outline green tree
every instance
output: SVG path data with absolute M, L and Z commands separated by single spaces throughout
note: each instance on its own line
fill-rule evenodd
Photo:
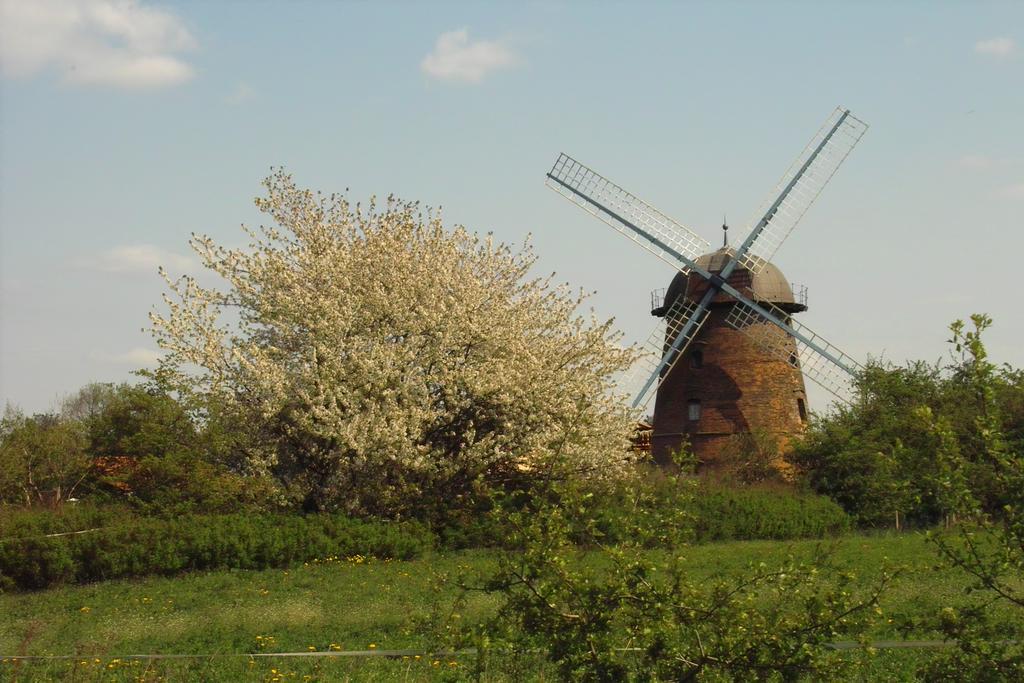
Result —
M 89 459 L 86 451 L 87 437 L 79 422 L 62 419 L 56 414 L 40 414 L 29 417 L 8 405 L 0 423 L 0 501 L 10 504 L 57 506 L 72 497 L 89 472 Z
M 116 394 L 117 388 L 114 384 L 95 382 L 86 385 L 73 394 L 65 397 L 61 402 L 59 413 L 62 419 L 76 421 L 88 427 L 91 421 L 101 415 Z
M 947 462 L 936 457 L 939 448 L 954 448 L 959 454 L 959 466 L 985 510 L 996 510 L 1003 504 L 985 441 L 975 421 L 988 410 L 993 413 L 992 426 L 1006 435 L 1005 442 L 1020 446 L 1024 389 L 1020 371 L 990 366 L 988 378 L 994 412 L 979 402 L 970 359 L 955 355 L 947 365 L 912 362 L 901 368 L 872 362 L 857 379 L 857 396 L 851 404 L 813 420 L 804 438 L 795 443 L 787 457 L 811 488 L 836 500 L 863 525 L 891 526 L 898 515 L 914 525 L 933 525 L 955 512 L 943 490 L 943 483 L 948 477 Z M 948 427 L 949 435 L 938 435 L 933 428 L 933 418 Z
M 149 456 L 162 457 L 180 450 L 196 450 L 199 440 L 196 426 L 185 408 L 169 395 L 152 386 L 122 384 L 111 388 L 102 406 L 89 416 L 88 423 L 91 454 L 95 457 L 128 457 L 139 459 Z
M 255 504 L 257 495 L 267 498 L 269 492 L 268 482 L 257 477 L 247 477 L 230 466 L 234 454 L 224 442 L 224 426 L 216 421 L 216 414 L 208 411 L 204 420 L 197 420 L 186 406 L 154 384 L 110 386 L 102 406 L 91 414 L 87 422 L 89 446 L 97 486 L 109 495 L 128 496 L 135 502 L 156 510 L 228 511 Z M 90 386 L 82 394 L 93 395 L 98 393 Z M 240 425 L 232 425 L 232 430 L 242 430 Z

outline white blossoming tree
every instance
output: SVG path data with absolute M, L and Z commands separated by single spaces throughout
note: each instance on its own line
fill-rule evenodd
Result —
M 493 486 L 559 472 L 607 475 L 625 467 L 630 459 L 627 442 L 632 416 L 614 395 L 613 378 L 630 364 L 634 352 L 622 348 L 611 325 L 577 315 L 583 297 L 528 274 L 536 259 L 529 247 L 517 252 L 460 228 L 445 229 L 439 216 L 390 197 L 383 206 L 350 204 L 344 196 L 327 196 L 297 188 L 290 176 L 278 170 L 264 182 L 268 194 L 256 204 L 277 225 L 247 231 L 253 241 L 247 249 L 229 249 L 195 234 L 190 243 L 205 267 L 221 277 L 227 286 L 209 289 L 191 277 L 168 280 L 167 312 L 151 314 L 153 335 L 166 353 L 155 376 L 184 397 L 211 401 L 249 436 L 244 463 L 254 472 L 273 473 L 291 499 L 313 509 L 341 509 L 356 513 L 403 515 L 427 498 L 453 505 Z

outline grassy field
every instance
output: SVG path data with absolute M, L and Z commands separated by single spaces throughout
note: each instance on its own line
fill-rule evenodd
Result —
M 74 659 L 46 662 L 3 662 L 0 675 L 18 680 L 239 680 L 441 680 L 462 678 L 472 664 L 472 656 L 383 658 L 249 658 L 244 653 L 411 649 L 430 650 L 444 643 L 437 629 L 438 617 L 450 615 L 456 589 L 448 579 L 467 573 L 484 573 L 496 562 L 494 553 L 470 550 L 403 562 L 338 558 L 285 570 L 212 572 L 178 577 L 115 581 L 30 593 L 0 595 L 0 655 L 74 655 Z M 873 635 L 876 639 L 931 639 L 937 635 L 920 626 L 901 633 L 899 626 L 908 617 L 926 615 L 963 600 L 964 578 L 948 569 L 935 569 L 936 557 L 919 534 L 849 537 L 829 542 L 736 542 L 695 546 L 687 550 L 694 577 L 741 571 L 750 563 L 833 553 L 835 564 L 855 570 L 864 587 L 886 566 L 904 566 L 904 572 L 885 596 L 882 607 L 886 616 Z M 881 652 L 866 664 L 864 680 L 905 680 L 915 664 L 931 652 L 898 650 Z M 487 680 L 552 679 L 541 661 L 503 661 L 495 656 Z M 499 603 L 495 596 L 474 592 L 458 617 L 472 622 L 490 615 Z M 164 653 L 218 655 L 194 660 L 125 661 L 125 654 Z M 848 656 L 868 659 L 860 652 Z

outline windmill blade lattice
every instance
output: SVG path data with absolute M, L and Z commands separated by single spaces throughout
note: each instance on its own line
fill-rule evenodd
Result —
M 561 154 L 548 174 L 546 184 L 551 188 L 671 265 L 685 272 L 689 270 L 689 262 L 709 250 L 709 243 L 692 231 L 584 165 L 565 154 Z
M 546 185 L 682 272 L 702 277 L 709 285 L 698 303 L 680 296 L 664 317 L 669 328 L 659 326 L 642 348 L 645 357 L 634 366 L 633 375 L 648 375 L 632 406 L 646 406 L 658 385 L 667 377 L 708 316 L 708 310 L 719 291 L 735 299 L 726 323 L 745 332 L 764 350 L 802 369 L 806 376 L 843 400 L 849 388 L 849 379 L 860 367 L 856 361 L 776 306 L 736 289 L 729 281 L 734 270 L 741 266 L 755 276 L 763 269 L 865 132 L 868 126 L 842 107 L 836 109 L 779 182 L 750 233 L 727 263 L 714 273 L 696 261 L 709 250 L 709 244 L 695 233 L 571 157 L 561 153 L 547 176 Z M 800 353 L 807 358 L 801 367 Z
M 777 322 L 764 317 L 761 313 L 742 302 L 737 302 L 726 317 L 725 322 L 734 328 L 745 332 L 752 341 L 764 351 L 801 369 L 804 375 L 843 401 L 847 402 L 852 390 L 851 379 L 863 368 L 857 361 L 805 325 L 791 318 L 786 312 L 767 302 L 757 303 L 779 321 L 783 321 L 800 336 L 793 336 Z
M 699 309 L 697 303 L 678 297 L 644 343 L 640 347 L 641 356 L 635 363 L 624 381 L 624 386 L 636 392 L 632 407 L 637 408 L 646 408 L 654 394 L 660 380 L 666 377 L 681 357 L 707 317 L 708 309 Z M 697 317 L 685 336 L 681 334 L 688 321 L 696 315 Z M 674 340 L 670 345 L 665 341 L 669 339 Z
M 766 263 L 771 260 L 778 249 L 866 131 L 868 126 L 845 109 L 837 108 L 830 116 L 790 167 L 758 211 L 754 231 L 761 227 L 761 231 L 742 258 L 741 264 L 753 273 L 759 273 Z

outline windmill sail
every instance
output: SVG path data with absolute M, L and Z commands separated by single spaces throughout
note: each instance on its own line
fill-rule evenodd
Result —
M 634 365 L 625 382 L 625 386 L 635 392 L 633 408 L 645 408 L 654 394 L 660 380 L 666 377 L 681 357 L 707 317 L 708 310 L 680 295 L 671 306 L 645 342 L 640 347 L 641 356 Z M 687 324 L 692 318 L 694 323 L 687 328 Z
M 867 124 L 853 116 L 848 110 L 837 108 L 829 117 L 787 171 L 757 213 L 758 221 L 754 228 L 758 232 L 742 257 L 741 265 L 754 273 L 760 272 L 775 253 L 867 130 Z
M 548 174 L 546 184 L 551 188 L 671 265 L 687 273 L 693 260 L 710 249 L 709 244 L 692 231 L 602 176 L 565 154 L 561 154 Z
M 754 343 L 765 352 L 802 370 L 804 375 L 843 401 L 847 401 L 852 389 L 851 380 L 863 367 L 850 356 L 803 324 L 793 319 L 778 307 L 766 302 L 758 302 L 759 307 L 767 310 L 775 320 L 770 320 L 746 303 L 737 302 L 726 317 L 725 322 L 734 328 L 745 332 Z
M 561 154 L 548 174 L 546 185 L 685 274 L 693 272 L 707 280 L 710 285 L 698 303 L 679 298 L 666 316 L 667 329 L 659 326 L 643 347 L 644 359 L 636 364 L 632 375 L 647 376 L 632 405 L 646 406 L 655 388 L 674 366 L 707 318 L 708 308 L 719 290 L 736 299 L 726 322 L 748 333 L 759 347 L 803 369 L 805 375 L 839 397 L 844 399 L 850 378 L 860 367 L 853 359 L 772 304 L 752 299 L 729 284 L 729 275 L 740 265 L 755 275 L 763 269 L 868 128 L 847 109 L 837 108 L 782 178 L 759 215 L 759 219 L 731 260 L 716 274 L 696 263 L 698 257 L 710 250 L 708 243 L 684 226 L 567 155 Z M 801 365 L 801 353 L 807 360 Z

